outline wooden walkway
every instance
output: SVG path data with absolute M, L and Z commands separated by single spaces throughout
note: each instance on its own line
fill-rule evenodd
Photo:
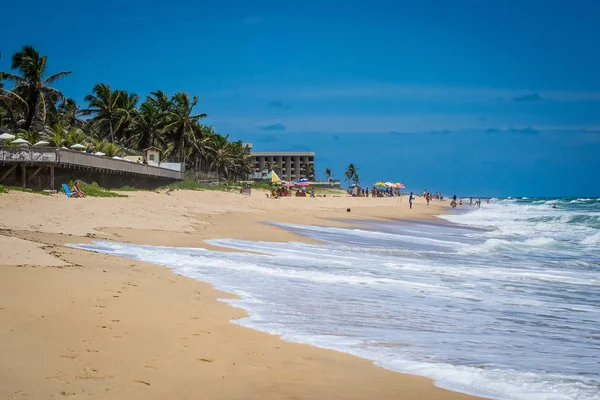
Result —
M 60 148 L 46 147 L 0 147 L 0 166 L 4 167 L 0 176 L 0 184 L 10 176 L 17 168 L 21 168 L 21 183 L 24 188 L 28 181 L 41 173 L 49 173 L 51 185 L 50 189 L 54 189 L 54 178 L 55 168 L 90 171 L 113 175 L 125 175 L 136 176 L 150 179 L 183 180 L 184 172 L 122 160 L 114 159 L 104 156 L 98 156 L 83 152 Z M 34 171 L 27 175 L 27 168 Z

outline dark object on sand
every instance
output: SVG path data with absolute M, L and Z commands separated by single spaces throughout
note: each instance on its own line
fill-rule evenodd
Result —
M 351 212 L 351 209 L 349 208 L 348 207 L 346 211 L 348 212 Z

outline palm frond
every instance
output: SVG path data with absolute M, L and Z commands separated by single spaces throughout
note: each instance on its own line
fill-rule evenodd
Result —
M 45 85 L 49 84 L 53 84 L 56 81 L 61 78 L 72 74 L 72 72 L 70 71 L 63 71 L 54 74 L 44 79 L 42 83 Z

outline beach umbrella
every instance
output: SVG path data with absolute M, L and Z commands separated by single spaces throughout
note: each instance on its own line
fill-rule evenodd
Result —
M 311 185 L 311 182 L 298 182 L 297 181 L 296 186 L 307 186 Z
M 295 183 L 293 182 L 288 182 L 284 184 L 283 185 L 283 186 L 290 187 L 296 186 L 295 185 Z
M 389 182 L 385 182 L 385 186 L 390 187 L 394 186 L 394 185 L 393 183 L 388 181 Z
M 49 142 L 45 141 L 39 141 L 32 146 L 45 146 L 50 144 Z
M 15 144 L 25 144 L 29 145 L 30 143 L 30 142 L 24 139 L 20 138 L 15 140 L 14 140 L 10 143 Z
M 95 154 L 94 152 L 94 155 L 101 156 L 105 156 L 105 153 L 100 152 L 96 152 Z
M 378 182 L 373 185 L 376 186 L 384 187 L 387 185 L 383 182 Z
M 0 134 L 0 140 L 13 140 L 15 137 L 15 135 L 8 133 L 5 132 L 5 133 Z
M 87 148 L 83 145 L 78 143 L 76 144 L 75 144 L 69 147 L 72 149 L 83 149 Z
M 309 179 L 304 178 L 299 180 L 297 181 L 299 182 L 310 182 Z
M 274 171 L 271 171 L 269 175 L 267 176 L 269 179 L 269 176 L 272 183 L 277 183 L 281 181 L 281 180 L 278 176 Z
M 396 183 L 395 186 L 399 188 L 404 189 L 405 187 L 405 185 L 401 183 Z

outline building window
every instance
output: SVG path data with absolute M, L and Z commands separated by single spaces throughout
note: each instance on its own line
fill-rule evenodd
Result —
M 154 161 L 155 160 L 154 155 L 155 154 L 150 154 L 149 156 L 149 160 L 152 161 Z

